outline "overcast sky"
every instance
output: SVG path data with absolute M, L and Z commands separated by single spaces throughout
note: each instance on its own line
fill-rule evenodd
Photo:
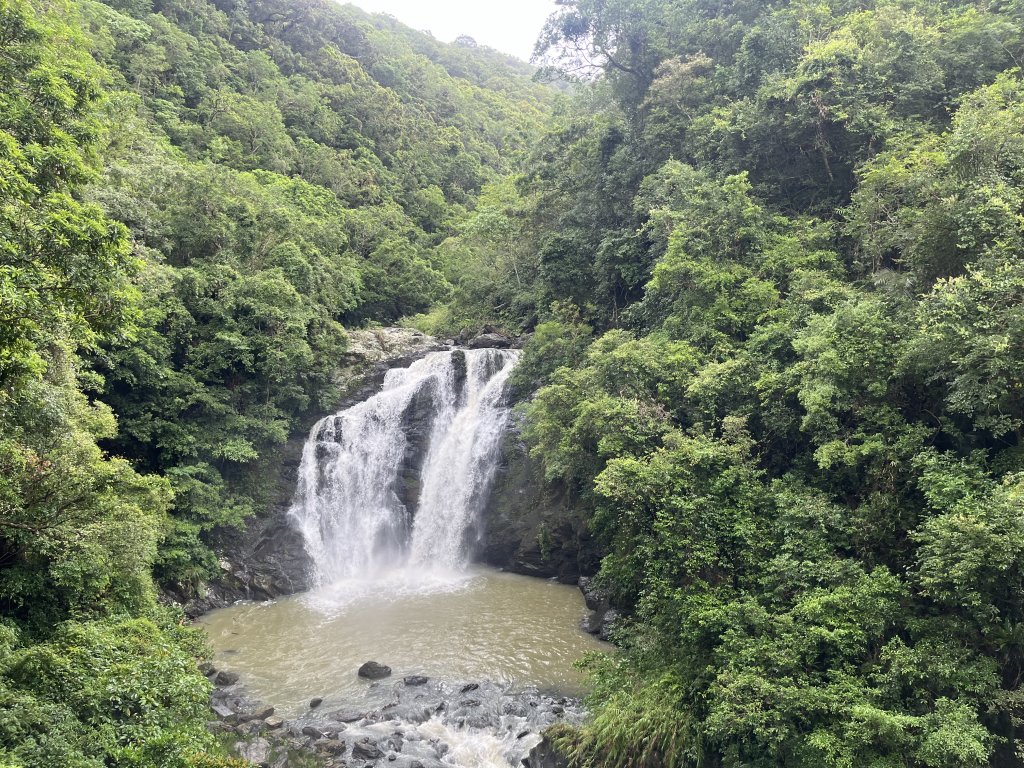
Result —
M 485 0 L 347 0 L 366 11 L 388 13 L 414 29 L 430 31 L 437 39 L 448 42 L 463 34 L 471 36 L 479 43 L 528 60 L 544 22 L 556 6 L 554 0 L 513 0 L 509 2 L 497 2 Z

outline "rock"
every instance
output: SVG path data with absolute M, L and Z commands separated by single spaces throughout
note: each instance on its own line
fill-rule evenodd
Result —
M 237 742 L 234 746 L 235 751 L 241 758 L 264 768 L 269 768 L 270 760 L 271 745 L 269 741 L 263 738 L 256 738 L 247 742 Z
M 329 718 L 337 722 L 346 723 L 351 723 L 363 719 L 366 714 L 359 710 L 339 710 L 330 714 Z
M 275 711 L 274 707 L 268 706 L 261 706 L 253 711 L 240 715 L 239 718 L 240 722 L 261 721 L 273 716 Z
M 401 752 L 404 745 L 404 738 L 400 732 L 397 732 L 387 739 L 386 747 L 393 752 Z
M 468 716 L 463 721 L 463 726 L 469 728 L 485 730 L 486 729 L 494 729 L 498 724 L 494 718 L 486 714 L 481 714 Z
M 357 674 L 361 677 L 373 680 L 382 679 L 390 676 L 392 672 L 390 667 L 379 663 L 375 661 L 368 661 L 360 667 Z
M 361 330 L 348 330 L 349 343 L 345 355 L 345 362 L 351 365 L 359 365 L 369 363 L 389 363 L 391 367 L 406 359 L 413 358 L 434 350 L 442 346 L 438 340 L 414 329 L 393 327 Z
M 461 350 L 454 350 L 451 354 L 451 360 L 452 364 L 454 385 L 456 392 L 460 393 L 463 391 L 468 373 L 468 363 L 465 351 Z
M 616 621 L 620 614 L 614 609 L 609 609 L 603 615 L 598 635 L 601 640 L 609 641 Z
M 285 722 L 284 718 L 274 715 L 276 716 L 271 716 L 264 719 L 264 724 L 267 728 L 272 729 L 277 729 L 282 727 Z
M 259 720 L 250 720 L 238 724 L 234 729 L 241 735 L 257 735 L 263 727 L 263 722 Z
M 406 703 L 400 703 L 394 706 L 388 708 L 386 713 L 389 718 L 396 719 L 403 722 L 417 724 L 422 723 L 430 719 L 436 709 L 436 704 L 429 702 L 425 703 L 421 702 L 410 702 Z
M 198 665 L 199 671 L 205 676 L 210 677 L 215 676 L 218 670 L 217 670 L 212 663 L 208 662 L 204 662 Z
M 314 726 L 304 726 L 301 731 L 303 735 L 318 739 L 326 736 L 325 732 L 318 728 Z
M 225 687 L 233 685 L 237 683 L 239 679 L 239 674 L 221 669 L 216 675 L 214 679 L 214 684 L 220 687 Z
M 353 745 L 352 750 L 353 758 L 372 760 L 376 760 L 384 756 L 384 752 L 370 738 L 362 738 Z
M 503 714 L 512 716 L 525 718 L 528 714 L 527 707 L 522 702 L 513 700 L 504 703 L 502 710 Z
M 222 720 L 207 721 L 207 730 L 212 733 L 219 734 L 234 733 L 234 729 L 232 725 Z
M 422 384 L 409 401 L 401 416 L 403 431 L 406 437 L 406 444 L 395 485 L 393 489 L 411 519 L 415 517 L 421 493 L 421 475 L 429 446 L 437 413 L 435 405 L 436 383 L 431 380 Z
M 568 493 L 556 489 L 544 481 L 543 467 L 531 457 L 519 431 L 520 416 L 513 414 L 501 443 L 498 467 L 486 502 L 481 513 L 482 543 L 479 558 L 488 564 L 519 574 L 556 578 L 563 583 L 576 583 L 581 574 L 597 572 L 600 562 L 600 550 L 589 529 L 586 515 Z
M 238 722 L 238 714 L 225 704 L 214 704 L 211 708 L 214 713 L 221 720 L 230 723 Z
M 314 744 L 314 748 L 322 752 L 333 755 L 342 755 L 346 750 L 346 743 L 342 740 L 326 738 L 318 739 Z
M 610 634 L 615 621 L 619 615 L 618 611 L 611 607 L 609 599 L 606 593 L 594 584 L 594 579 L 587 577 L 580 577 L 578 584 L 587 606 L 592 611 L 581 623 L 581 629 L 606 641 L 610 639 Z
M 527 757 L 522 760 L 521 765 L 525 768 L 568 768 L 568 762 L 563 756 L 556 752 L 550 743 L 546 740 L 543 740 L 532 749 Z
M 429 680 L 429 678 L 425 676 L 416 675 L 414 676 L 408 676 L 403 678 L 404 685 L 411 687 L 421 686 L 426 684 Z
M 513 346 L 513 340 L 507 336 L 497 333 L 483 333 L 470 340 L 467 345 L 471 349 L 495 348 L 504 349 L 509 348 Z
M 319 697 L 314 697 L 316 698 L 311 699 L 309 703 L 309 708 L 314 709 L 318 707 L 323 703 L 323 699 Z
M 607 594 L 595 584 L 595 580 L 591 577 L 581 576 L 578 581 L 578 587 L 583 595 L 587 608 L 592 611 L 606 611 L 610 606 Z

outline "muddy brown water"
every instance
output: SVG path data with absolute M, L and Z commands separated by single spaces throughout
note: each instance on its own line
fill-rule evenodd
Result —
M 451 682 L 489 680 L 506 684 L 510 690 L 538 689 L 564 695 L 580 695 L 585 681 L 573 663 L 589 651 L 608 651 L 611 647 L 578 629 L 587 609 L 577 587 L 476 567 L 447 579 L 404 569 L 368 582 L 353 581 L 268 603 L 244 603 L 210 613 L 201 619 L 215 649 L 217 667 L 239 672 L 248 693 L 275 706 L 283 716 L 304 712 L 311 697 L 324 697 L 324 706 L 363 706 L 386 695 L 388 681 L 376 685 L 357 676 L 359 666 L 370 659 L 391 666 L 394 679 L 418 674 Z

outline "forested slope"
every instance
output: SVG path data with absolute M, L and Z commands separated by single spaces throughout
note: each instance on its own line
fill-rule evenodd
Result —
M 0 765 L 46 767 L 226 765 L 207 731 L 208 684 L 195 666 L 204 644 L 173 612 L 157 606 L 153 577 L 185 589 L 218 569 L 206 537 L 216 527 L 237 525 L 262 504 L 261 473 L 285 438 L 335 397 L 331 373 L 346 345 L 344 325 L 391 321 L 447 298 L 449 266 L 435 247 L 472 208 L 482 186 L 508 172 L 553 103 L 552 91 L 529 81 L 523 65 L 473 45 L 445 46 L 386 20 L 325 2 L 210 3 L 0 0 Z
M 537 56 L 553 78 L 581 78 L 573 100 L 560 103 L 519 64 L 464 40 L 450 47 L 386 19 L 325 2 L 0 2 L 0 739 L 0 763 L 31 766 L 224 766 L 204 728 L 207 686 L 194 664 L 202 643 L 156 602 L 152 576 L 187 588 L 217 569 L 207 536 L 261 508 L 261 473 L 289 433 L 335 396 L 331 370 L 345 346 L 344 326 L 411 316 L 421 328 L 449 332 L 490 324 L 533 334 L 516 374 L 528 440 L 552 487 L 578 502 L 605 551 L 600 579 L 629 617 L 618 628 L 623 654 L 594 661 L 593 720 L 552 734 L 576 765 L 751 768 L 1019 766 L 1024 666 L 1024 150 L 1023 9 L 1015 2 L 712 3 L 701 0 L 567 0 L 542 34 Z
M 95 55 L 112 76 L 103 175 L 86 193 L 131 230 L 135 254 L 148 262 L 141 274 L 143 318 L 131 343 L 107 345 L 95 358 L 95 370 L 105 377 L 98 394 L 120 417 L 120 433 L 112 447 L 142 469 L 165 474 L 175 490 L 175 542 L 160 549 L 159 577 L 189 584 L 216 566 L 200 538 L 216 525 L 235 525 L 260 508 L 266 467 L 300 416 L 332 403 L 331 375 L 345 343 L 341 325 L 386 322 L 428 307 L 447 295 L 446 266 L 433 248 L 460 220 L 484 183 L 508 171 L 539 123 L 552 94 L 485 49 L 433 44 L 431 59 L 413 49 L 426 38 L 382 19 L 378 24 L 353 7 L 272 1 L 244 4 L 188 3 L 116 8 L 96 3 L 82 5 Z
M 572 0 L 550 21 L 537 51 L 552 72 L 585 78 L 579 98 L 561 110 L 516 182 L 489 190 L 467 227 L 441 246 L 477 265 L 458 283 L 454 303 L 421 322 L 457 325 L 474 317 L 536 330 L 517 373 L 521 390 L 540 390 L 525 407 L 527 436 L 551 483 L 578 498 L 605 550 L 600 579 L 632 617 L 618 631 L 624 655 L 595 661 L 594 721 L 557 735 L 577 766 L 1019 766 L 1024 616 L 1024 186 L 1024 84 L 1017 66 L 1024 54 L 1020 5 L 933 2 L 713 3 L 696 0 Z

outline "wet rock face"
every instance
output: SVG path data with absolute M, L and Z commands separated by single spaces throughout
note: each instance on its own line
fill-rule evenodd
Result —
M 219 548 L 229 553 L 220 559 L 221 575 L 215 582 L 200 586 L 198 595 L 190 596 L 184 591 L 177 593 L 168 589 L 168 596 L 184 605 L 185 613 L 193 618 L 211 610 L 229 605 L 238 599 L 267 600 L 305 590 L 310 586 L 311 563 L 301 536 L 286 517 L 291 502 L 279 500 L 264 518 L 249 519 L 245 531 L 221 532 Z M 281 470 L 294 476 L 297 466 L 297 461 Z
M 355 743 L 352 748 L 352 757 L 357 759 L 368 760 L 377 760 L 384 756 L 384 753 L 378 745 L 373 740 L 368 737 L 364 737 Z
M 394 491 L 396 495 L 405 508 L 409 521 L 414 518 L 417 509 L 421 487 L 420 477 L 427 453 L 436 415 L 434 403 L 435 392 L 433 387 L 425 386 L 415 393 L 402 416 L 402 427 L 407 441 Z
M 511 422 L 501 448 L 501 461 L 482 518 L 482 545 L 479 558 L 489 564 L 517 573 L 548 578 L 553 577 L 564 583 L 575 584 L 581 575 L 595 573 L 600 561 L 600 553 L 587 528 L 585 513 L 578 509 L 567 495 L 551 491 L 545 483 L 541 466 L 530 457 L 515 420 Z
M 581 629 L 606 641 L 610 640 L 612 631 L 619 616 L 619 611 L 614 608 L 606 592 L 599 587 L 593 578 L 587 577 L 581 577 L 577 583 L 584 597 L 586 605 L 590 613 L 581 624 Z

